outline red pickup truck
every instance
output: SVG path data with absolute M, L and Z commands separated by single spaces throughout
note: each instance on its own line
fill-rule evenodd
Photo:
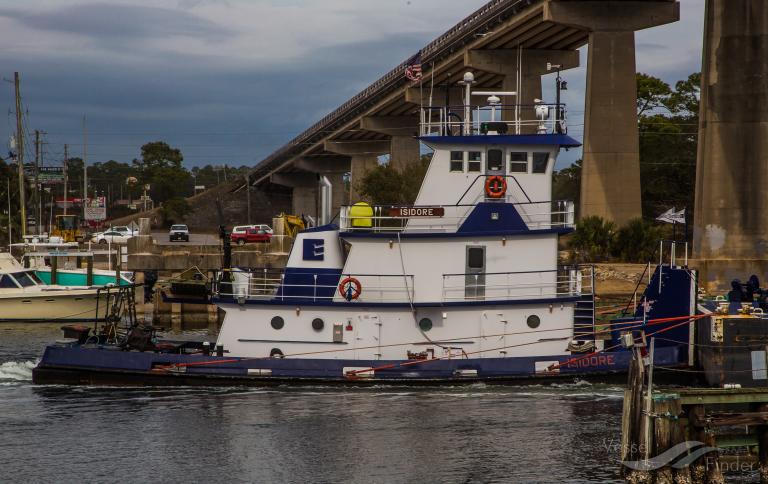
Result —
M 243 231 L 233 232 L 230 237 L 231 242 L 232 244 L 243 245 L 247 243 L 269 243 L 271 239 L 272 235 L 264 230 L 254 228 L 250 228 Z

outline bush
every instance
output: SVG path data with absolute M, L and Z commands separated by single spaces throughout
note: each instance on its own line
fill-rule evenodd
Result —
M 632 220 L 626 225 L 621 228 L 616 234 L 613 249 L 613 255 L 624 262 L 629 262 L 644 263 L 654 259 L 659 242 L 664 236 L 662 228 L 651 222 L 638 218 Z
M 576 262 L 599 262 L 608 260 L 612 252 L 614 238 L 615 226 L 613 222 L 608 222 L 597 216 L 584 217 L 577 223 L 576 228 L 571 239 L 571 247 L 574 252 Z

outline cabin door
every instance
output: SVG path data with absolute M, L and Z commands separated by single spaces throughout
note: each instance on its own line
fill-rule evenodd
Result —
M 506 175 L 503 150 L 499 149 L 488 149 L 486 155 L 487 160 L 486 167 L 486 176 L 492 176 L 497 175 L 502 177 Z
M 467 246 L 466 251 L 465 291 L 465 298 L 468 300 L 482 300 L 485 296 L 485 287 L 486 259 L 485 246 Z

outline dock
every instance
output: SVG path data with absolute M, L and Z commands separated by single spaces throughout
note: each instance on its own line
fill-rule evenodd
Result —
M 758 476 L 761 483 L 768 483 L 768 387 L 743 388 L 738 385 L 727 385 L 723 388 L 685 387 L 653 387 L 653 365 L 636 350 L 636 357 L 632 364 L 625 393 L 622 420 L 621 462 L 623 475 L 629 483 L 725 483 L 725 475 Z M 673 370 L 691 373 L 691 382 L 695 381 L 696 370 Z

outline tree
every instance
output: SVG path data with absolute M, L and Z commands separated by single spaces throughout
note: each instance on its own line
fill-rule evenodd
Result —
M 553 200 L 569 200 L 574 201 L 577 211 L 579 206 L 580 199 L 581 181 L 582 160 L 578 160 L 571 165 L 558 171 L 553 172 Z
M 187 201 L 183 198 L 174 198 L 164 201 L 160 210 L 165 225 L 169 226 L 173 224 L 183 222 L 185 217 L 191 210 L 191 209 Z
M 590 216 L 581 219 L 577 224 L 574 232 L 571 238 L 571 247 L 574 251 L 575 258 L 577 262 L 598 262 L 608 260 L 612 252 L 615 232 L 615 226 L 613 222 L 606 221 L 600 217 L 594 216 Z
M 629 262 L 644 263 L 653 260 L 660 240 L 663 239 L 663 229 L 652 222 L 639 218 L 632 220 L 618 230 L 615 236 L 615 240 L 613 246 L 613 255 L 623 262 Z
M 685 80 L 678 81 L 674 89 L 659 79 L 643 74 L 638 74 L 638 118 L 640 138 L 640 154 L 643 212 L 646 218 L 654 218 L 659 214 L 671 207 L 688 208 L 689 212 L 693 209 L 695 193 L 695 177 L 698 137 L 698 118 L 700 73 L 693 73 Z
M 431 155 L 423 155 L 417 163 L 408 163 L 402 171 L 397 170 L 389 164 L 376 166 L 368 171 L 357 184 L 357 191 L 372 203 L 379 205 L 409 205 L 414 203 L 416 199 L 431 160 Z
M 171 199 L 190 195 L 192 191 L 191 182 L 191 174 L 182 166 L 183 156 L 179 149 L 173 148 L 163 141 L 154 141 L 141 146 L 141 160 L 132 160 L 139 173 L 139 179 L 142 184 L 149 184 L 151 197 L 156 202 L 161 203 Z

